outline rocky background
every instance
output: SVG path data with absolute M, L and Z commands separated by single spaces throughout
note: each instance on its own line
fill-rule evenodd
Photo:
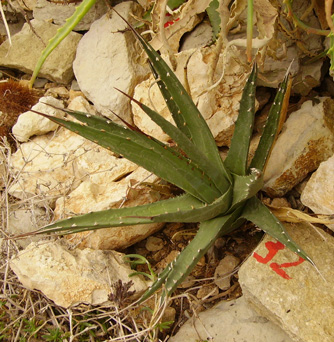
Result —
M 308 33 L 296 27 L 284 8 L 283 1 L 254 0 L 256 36 L 252 47 L 259 64 L 256 122 L 252 146 L 255 150 L 274 92 L 290 64 L 294 79 L 288 117 L 274 147 L 266 169 L 263 199 L 286 224 L 288 231 L 317 264 L 316 270 L 271 238 L 264 236 L 248 223 L 233 235 L 220 238 L 191 274 L 164 310 L 164 318 L 158 316 L 157 304 L 151 303 L 152 316 L 132 308 L 121 311 L 150 285 L 149 278 L 139 275 L 128 278 L 133 271 L 123 257 L 130 252 L 145 256 L 158 274 L 184 247 L 196 232 L 196 225 L 172 224 L 156 224 L 107 229 L 55 239 L 37 238 L 6 240 L 7 236 L 30 232 L 54 220 L 92 211 L 144 204 L 172 196 L 175 190 L 142 168 L 62 128 L 28 110 L 22 111 L 22 105 L 56 116 L 64 116 L 61 107 L 105 116 L 119 122 L 113 112 L 146 133 L 166 142 L 170 139 L 137 107 L 117 91 L 116 87 L 155 109 L 168 120 L 172 119 L 154 81 L 145 57 L 131 32 L 127 31 L 124 23 L 102 0 L 98 1 L 76 28 L 47 59 L 31 91 L 24 89 L 24 80 L 28 80 L 45 45 L 72 14 L 77 4 L 42 0 L 9 2 L 4 8 L 12 36 L 0 45 L 0 63 L 3 81 L 0 85 L 1 134 L 0 179 L 2 202 L 2 283 L 0 340 L 15 341 L 31 338 L 46 340 L 47 332 L 58 331 L 60 341 L 102 341 L 123 336 L 124 340 L 157 340 L 190 341 L 209 340 L 220 341 L 327 342 L 334 341 L 333 244 L 331 216 L 334 212 L 333 182 L 334 160 L 334 90 L 327 57 L 313 58 L 325 50 L 328 43 L 324 36 Z M 118 11 L 140 30 L 151 29 L 146 37 L 171 65 L 188 90 L 211 129 L 224 159 L 232 135 L 244 83 L 250 69 L 245 52 L 246 1 L 224 1 L 226 14 L 223 24 L 225 39 L 220 49 L 212 41 L 212 27 L 205 13 L 210 1 L 190 0 L 163 19 L 158 11 L 164 1 L 156 1 L 151 22 L 144 28 L 138 25 L 154 1 L 114 1 Z M 314 28 L 327 29 L 321 1 L 294 0 L 294 13 Z M 10 296 L 24 294 L 31 299 L 13 302 Z M 323 219 L 302 217 L 303 212 L 327 216 Z M 159 30 L 160 20 L 164 20 L 166 46 Z M 34 320 L 36 335 L 25 327 Z M 150 273 L 146 265 L 140 265 L 137 270 Z M 106 331 L 99 321 L 102 312 Z M 93 312 L 83 320 L 85 310 Z M 9 80 L 21 79 L 21 85 Z M 90 322 L 85 327 L 77 321 Z M 1 27 L 4 40 L 7 32 Z

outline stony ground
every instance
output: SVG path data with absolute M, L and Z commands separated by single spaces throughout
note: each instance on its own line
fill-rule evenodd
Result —
M 65 115 L 45 103 L 115 118 L 109 110 L 114 110 L 146 133 L 167 142 L 169 138 L 114 89 L 115 85 L 148 105 L 152 104 L 166 118 L 170 117 L 149 76 L 149 69 L 133 38 L 119 19 L 111 15 L 101 16 L 107 11 L 104 2 L 98 2 L 79 28 L 50 57 L 43 67 L 32 92 L 15 79 L 28 80 L 46 41 L 54 35 L 59 24 L 63 24 L 73 6 L 39 0 L 30 15 L 32 20 L 22 28 L 24 19 L 18 10 L 9 14 L 13 34 L 11 48 L 8 41 L 0 45 L 0 62 L 3 80 L 14 80 L 0 84 L 1 136 L 0 156 L 1 214 L 1 254 L 0 341 L 200 341 L 275 341 L 329 342 L 334 340 L 333 273 L 331 269 L 334 245 L 332 233 L 334 150 L 334 89 L 327 58 L 310 59 L 324 50 L 324 38 L 296 30 L 283 12 L 268 1 L 257 1 L 257 16 L 268 20 L 256 22 L 258 30 L 269 37 L 266 61 L 260 71 L 257 95 L 258 108 L 251 150 L 255 148 L 277 86 L 290 63 L 294 79 L 287 120 L 274 148 L 266 170 L 262 199 L 286 225 L 293 238 L 310 254 L 316 264 L 316 270 L 248 222 L 233 234 L 219 238 L 170 300 L 161 308 L 157 297 L 151 299 L 144 311 L 133 302 L 148 285 L 149 278 L 144 275 L 128 278 L 133 271 L 123 259 L 124 254 L 139 254 L 147 261 L 136 266 L 136 271 L 152 276 L 149 266 L 157 274 L 184 248 L 196 233 L 196 224 L 172 224 L 132 227 L 71 236 L 67 239 L 37 238 L 6 240 L 9 236 L 28 232 L 59 218 L 94 210 L 142 204 L 175 195 L 179 191 L 132 163 L 50 123 L 28 110 L 33 104 L 35 110 L 59 116 Z M 168 17 L 165 26 L 172 52 L 181 51 L 176 56 L 178 77 L 184 80 L 185 72 L 189 89 L 213 133 L 223 158 L 226 154 L 238 108 L 239 99 L 248 70 L 244 49 L 236 45 L 221 53 L 214 80 L 221 79 L 219 86 L 209 88 L 211 67 L 208 62 L 216 52 L 214 46 L 207 44 L 211 39 L 211 27 L 201 8 L 203 3 L 181 12 L 192 19 L 186 24 Z M 316 4 L 295 0 L 295 11 L 312 26 L 324 26 L 322 12 Z M 244 18 L 230 12 L 230 41 L 240 37 L 234 22 L 244 26 Z M 123 2 L 117 8 L 125 15 L 138 11 L 138 4 Z M 152 46 L 166 53 L 157 36 L 152 35 Z M 270 28 L 274 26 L 282 28 L 275 34 Z M 283 42 L 286 52 L 276 47 Z M 54 23 L 48 22 L 51 12 Z

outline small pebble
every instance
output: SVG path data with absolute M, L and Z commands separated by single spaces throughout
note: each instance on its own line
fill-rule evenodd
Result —
M 291 205 L 286 198 L 282 197 L 284 198 L 274 198 L 271 203 L 272 206 L 279 207 L 291 207 Z
M 238 258 L 232 255 L 227 255 L 220 261 L 215 271 L 214 277 L 215 279 L 215 284 L 222 290 L 227 290 L 230 286 L 230 282 L 232 274 L 232 273 L 239 263 L 240 261 Z
M 147 241 L 145 246 L 147 250 L 153 252 L 158 251 L 162 249 L 164 245 L 163 241 L 161 238 L 153 237 L 155 236 L 150 236 L 147 240 Z
M 197 292 L 196 297 L 200 299 L 202 299 L 208 296 L 209 294 L 209 297 L 215 296 L 219 294 L 219 291 L 217 286 L 213 284 L 211 284 L 207 286 L 202 286 Z

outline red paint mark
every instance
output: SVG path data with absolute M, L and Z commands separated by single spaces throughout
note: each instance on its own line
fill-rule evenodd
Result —
M 269 265 L 272 270 L 280 276 L 285 279 L 288 280 L 292 279 L 282 268 L 281 270 L 281 265 L 280 265 L 276 263 L 272 263 Z
M 284 249 L 285 246 L 280 242 L 279 241 L 275 242 L 270 241 L 265 243 L 266 248 L 268 249 L 268 253 L 265 257 L 261 257 L 259 254 L 255 253 L 253 255 L 256 259 L 259 262 L 265 264 L 272 260 L 278 251 Z
M 277 253 L 280 250 L 284 249 L 285 247 L 282 243 L 278 242 L 280 241 L 274 242 L 270 241 L 265 243 L 265 247 L 268 249 L 268 253 L 265 257 L 261 257 L 259 254 L 255 253 L 253 255 L 256 260 L 261 263 L 266 264 L 273 259 L 273 258 Z M 305 262 L 303 258 L 299 257 L 298 261 L 294 262 L 284 263 L 280 264 L 273 262 L 269 264 L 270 268 L 280 276 L 285 279 L 290 280 L 288 279 L 293 279 L 282 269 L 285 268 L 293 267 L 297 266 L 303 262 Z
M 271 263 L 270 266 L 276 273 L 285 279 L 293 279 L 281 268 L 287 268 L 297 266 L 306 260 L 302 259 L 304 258 L 299 257 L 298 261 L 294 262 L 280 264 L 276 263 Z
M 180 20 L 180 18 L 178 18 L 176 19 L 171 21 L 167 21 L 164 25 L 164 28 L 166 28 L 172 25 L 176 22 Z

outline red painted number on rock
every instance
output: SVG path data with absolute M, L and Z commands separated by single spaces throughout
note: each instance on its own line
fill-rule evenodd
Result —
M 265 245 L 268 250 L 268 254 L 264 257 L 263 257 L 256 253 L 253 253 L 254 258 L 259 262 L 263 264 L 266 264 L 273 259 L 273 258 L 277 253 L 280 250 L 284 249 L 285 247 L 282 243 L 278 241 L 276 242 L 269 241 L 265 243 Z M 299 260 L 295 262 L 285 263 L 280 264 L 273 262 L 269 264 L 270 268 L 280 276 L 285 279 L 291 279 L 291 277 L 282 269 L 296 266 L 302 263 L 305 260 L 299 256 Z

